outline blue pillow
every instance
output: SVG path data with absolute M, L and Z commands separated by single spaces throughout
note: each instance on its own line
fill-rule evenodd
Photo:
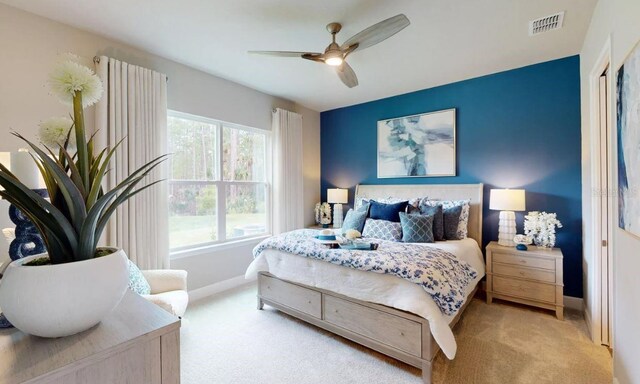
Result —
M 129 278 L 129 288 L 136 293 L 140 295 L 148 295 L 152 292 L 149 284 L 139 268 L 130 260 L 128 260 Z
M 459 239 L 458 232 L 458 227 L 463 206 L 457 205 L 443 210 L 444 236 L 446 240 L 455 240 Z
M 368 217 L 370 206 L 370 202 L 367 200 L 361 203 L 360 207 L 357 208 L 356 211 L 361 212 L 365 212 Z
M 348 230 L 356 230 L 362 233 L 364 227 L 368 212 L 368 206 L 366 210 L 357 210 L 349 209 L 344 220 L 342 225 L 341 232 L 344 233 Z
M 370 203 L 369 217 L 378 220 L 382 220 L 394 222 L 400 222 L 399 212 L 405 212 L 408 204 L 408 201 L 401 202 L 392 204 L 386 204 L 371 200 Z
M 422 205 L 420 207 L 420 213 L 424 215 L 430 215 L 434 216 L 432 228 L 433 233 L 434 241 L 445 241 L 444 226 L 444 222 L 443 209 L 442 205 L 439 204 L 434 206 Z
M 403 212 L 399 213 L 402 229 L 402 242 L 421 243 L 434 243 L 434 238 L 432 228 L 434 219 L 434 215 L 407 214 Z

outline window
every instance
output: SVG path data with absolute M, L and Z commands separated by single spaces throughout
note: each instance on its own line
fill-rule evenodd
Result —
M 181 250 L 266 234 L 269 232 L 269 185 L 267 179 L 267 151 L 268 133 L 260 130 L 170 111 L 168 118 L 168 136 L 171 155 L 169 181 L 169 222 L 170 246 L 172 250 Z

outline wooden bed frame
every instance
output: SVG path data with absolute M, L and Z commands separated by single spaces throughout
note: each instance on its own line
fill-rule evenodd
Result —
M 258 310 L 267 304 L 283 312 L 413 366 L 422 369 L 422 379 L 425 384 L 431 384 L 433 360 L 440 349 L 430 332 L 429 321 L 414 314 L 385 306 L 355 299 L 326 290 L 308 286 L 280 279 L 266 272 L 259 272 L 258 277 Z M 356 196 L 373 199 L 390 197 L 409 198 L 425 196 L 435 200 L 470 200 L 470 211 L 468 229 L 468 237 L 472 238 L 482 245 L 482 220 L 483 184 L 413 185 L 357 185 Z M 449 326 L 453 327 L 457 323 L 466 307 L 478 289 L 477 285 Z

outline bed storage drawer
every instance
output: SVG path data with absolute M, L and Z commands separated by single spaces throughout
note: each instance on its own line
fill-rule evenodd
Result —
M 323 312 L 325 321 L 405 352 L 415 356 L 421 357 L 421 323 L 389 314 L 325 294 Z
M 493 273 L 497 275 L 511 276 L 520 278 L 533 280 L 550 283 L 555 283 L 556 275 L 554 271 L 545 270 L 523 267 L 512 265 L 495 263 L 493 266 Z
M 321 319 L 321 293 L 290 283 L 259 274 L 259 293 L 261 297 L 273 301 L 317 318 Z
M 555 285 L 534 282 L 500 277 L 501 276 L 493 275 L 493 291 L 496 293 L 518 297 L 548 302 L 551 303 L 555 303 Z
M 553 271 L 555 270 L 555 260 L 551 259 L 538 258 L 527 256 L 522 256 L 512 255 L 504 253 L 494 252 L 493 255 L 493 262 L 516 265 L 527 267 L 532 267 L 550 270 Z

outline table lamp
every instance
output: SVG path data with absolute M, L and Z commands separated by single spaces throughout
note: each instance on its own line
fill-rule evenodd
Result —
M 334 228 L 341 228 L 343 223 L 343 211 L 342 204 L 346 204 L 348 201 L 348 190 L 339 188 L 332 188 L 327 190 L 327 202 L 334 204 L 333 211 L 333 224 Z
M 514 211 L 525 211 L 525 190 L 521 189 L 490 189 L 490 210 L 501 210 L 499 217 L 499 229 L 498 242 L 500 245 L 514 247 L 515 243 L 513 240 L 517 232 L 516 227 L 515 215 Z

